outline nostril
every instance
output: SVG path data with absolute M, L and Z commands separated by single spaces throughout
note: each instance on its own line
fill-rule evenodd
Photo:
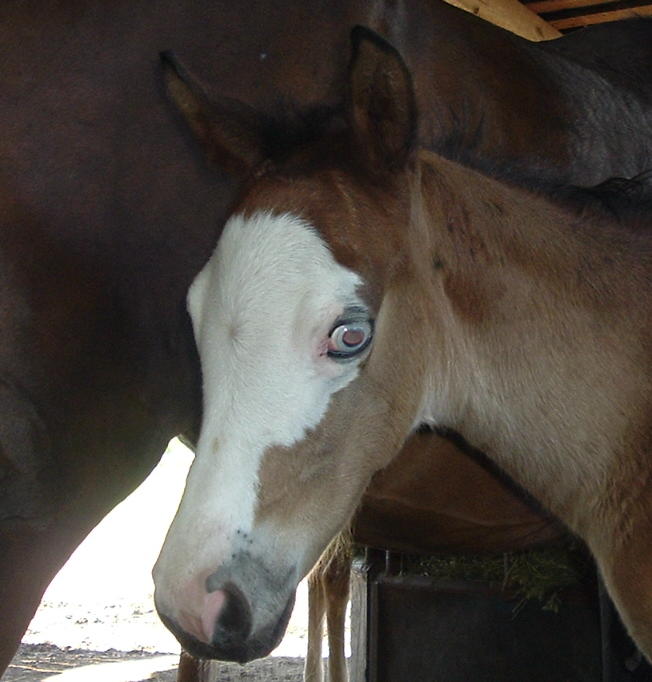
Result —
M 224 585 L 222 590 L 225 594 L 225 603 L 219 612 L 215 628 L 221 630 L 223 634 L 228 634 L 229 638 L 235 637 L 245 641 L 250 634 L 252 627 L 252 614 L 247 600 L 242 593 L 239 588 L 232 583 Z
M 220 590 L 205 594 L 201 616 L 201 625 L 204 636 L 204 641 L 210 643 L 213 639 L 214 632 L 218 617 L 224 606 L 227 600 L 227 596 L 225 592 Z

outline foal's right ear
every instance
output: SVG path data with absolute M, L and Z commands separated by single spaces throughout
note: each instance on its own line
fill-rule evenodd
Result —
M 189 73 L 169 51 L 160 54 L 167 94 L 186 122 L 210 162 L 237 176 L 243 176 L 264 160 L 264 144 L 263 140 L 264 122 L 263 116 L 244 103 L 228 98 L 213 99 L 208 97 L 198 80 Z
M 351 33 L 352 55 L 349 71 L 349 115 L 352 129 L 357 142 L 358 150 L 370 169 L 376 172 L 387 170 L 397 170 L 404 167 L 415 148 L 417 121 L 417 110 L 412 78 L 399 52 L 379 35 L 363 26 L 356 26 Z

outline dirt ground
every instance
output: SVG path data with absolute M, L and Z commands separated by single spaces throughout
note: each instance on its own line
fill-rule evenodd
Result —
M 59 678 L 62 682 L 73 681 L 72 671 L 76 670 L 75 682 L 99 682 L 100 665 L 103 673 L 100 680 L 110 682 L 126 680 L 121 666 L 117 666 L 113 675 L 106 664 L 122 664 L 165 656 L 161 654 L 139 651 L 122 652 L 111 649 L 101 652 L 67 648 L 61 648 L 48 644 L 23 644 L 3 677 L 1 682 L 41 682 L 52 679 L 53 682 Z M 215 682 L 298 682 L 302 680 L 303 658 L 272 657 L 244 665 L 221 663 Z M 129 677 L 129 682 L 176 682 L 176 668 L 151 673 L 141 679 Z

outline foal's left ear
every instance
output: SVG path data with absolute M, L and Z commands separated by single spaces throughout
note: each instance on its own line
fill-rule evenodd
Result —
M 417 113 L 412 78 L 399 52 L 376 33 L 362 26 L 355 26 L 351 35 L 353 49 L 349 74 L 349 113 L 352 127 L 360 152 L 371 170 L 376 172 L 384 170 L 399 170 L 405 166 L 415 145 L 417 121 Z
M 195 139 L 199 144 L 208 160 L 228 172 L 238 176 L 244 176 L 265 159 L 264 131 L 266 124 L 264 117 L 246 104 L 226 97 L 216 98 L 209 98 L 198 80 L 184 68 L 171 52 L 165 52 L 160 55 L 166 89 L 168 96 L 189 127 Z

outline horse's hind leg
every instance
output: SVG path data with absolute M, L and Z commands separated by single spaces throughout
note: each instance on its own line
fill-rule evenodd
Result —
M 326 610 L 328 641 L 329 645 L 328 672 L 329 682 L 347 682 L 348 678 L 345 650 L 345 618 L 349 595 L 351 562 L 350 553 L 345 552 L 342 556 L 333 561 L 324 575 L 324 587 L 326 598 Z
M 330 544 L 320 559 L 317 570 L 320 578 L 326 611 L 329 648 L 328 671 L 329 682 L 347 682 L 348 678 L 345 653 L 345 617 L 349 594 L 351 561 L 352 561 L 352 538 L 350 528 L 341 532 Z
M 308 640 L 307 651 L 304 668 L 304 682 L 323 682 L 322 639 L 325 606 L 325 598 L 323 586 L 323 567 L 320 561 L 308 576 L 308 608 L 309 612 L 308 625 Z

